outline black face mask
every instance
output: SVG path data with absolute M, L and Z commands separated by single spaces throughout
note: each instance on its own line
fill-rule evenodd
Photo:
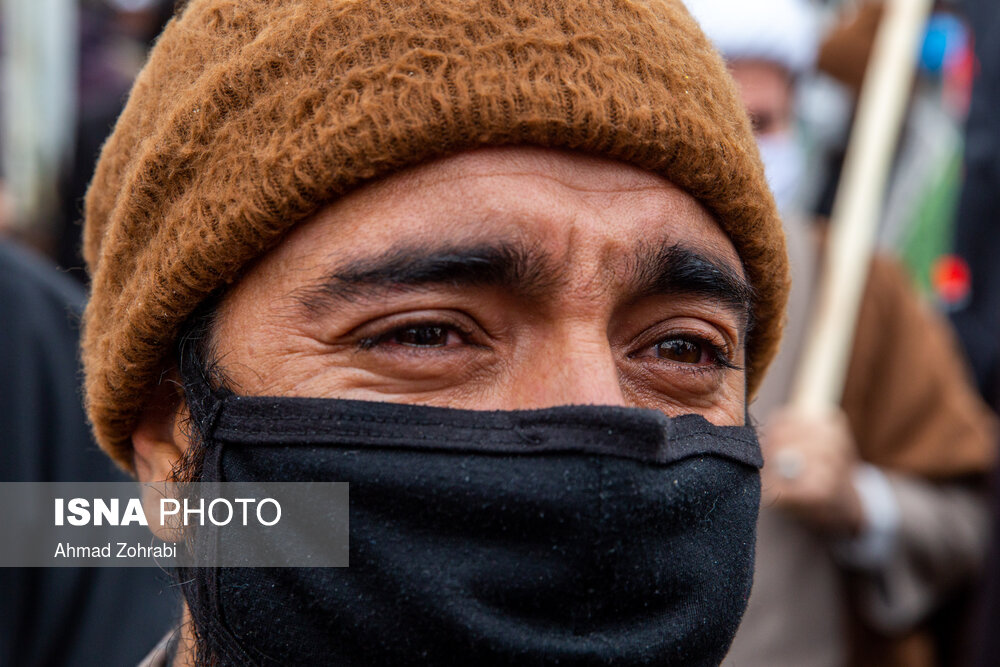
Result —
M 346 568 L 197 568 L 182 574 L 203 657 L 210 653 L 219 665 L 717 665 L 724 657 L 747 602 L 752 578 L 761 455 L 752 427 L 715 427 L 697 415 L 671 419 L 656 411 L 611 407 L 565 407 L 528 411 L 489 412 L 330 399 L 238 397 L 224 390 L 209 391 L 201 372 L 197 381 L 187 383 L 189 407 L 205 448 L 203 481 L 345 481 L 350 483 L 350 566 Z

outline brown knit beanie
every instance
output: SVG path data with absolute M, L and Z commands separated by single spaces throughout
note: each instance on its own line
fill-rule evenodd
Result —
M 788 282 L 783 235 L 747 120 L 723 64 L 679 0 L 191 0 L 161 35 L 101 156 L 86 200 L 85 257 L 93 277 L 92 297 L 86 311 L 83 350 L 88 408 L 99 443 L 122 467 L 132 468 L 131 433 L 174 347 L 180 326 L 206 297 L 238 279 L 247 266 L 276 245 L 293 225 L 359 184 L 434 158 L 485 145 L 524 144 L 569 149 L 620 160 L 661 175 L 702 202 L 733 241 L 758 296 L 748 351 L 748 384 L 753 392 L 778 345 Z

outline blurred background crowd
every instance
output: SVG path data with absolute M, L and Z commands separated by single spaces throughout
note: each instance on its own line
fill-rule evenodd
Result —
M 808 320 L 826 234 L 863 82 L 884 9 L 881 0 L 688 0 L 689 7 L 729 64 L 752 120 L 769 180 L 785 220 L 796 280 L 785 352 L 753 409 L 771 459 L 766 469 L 754 596 L 729 660 L 730 665 L 913 665 L 1000 665 L 1000 552 L 995 539 L 1000 512 L 993 489 L 997 442 L 995 411 L 1000 405 L 1000 226 L 1000 113 L 1000 4 L 992 0 L 937 1 L 912 59 L 916 74 L 879 217 L 878 247 L 863 302 L 841 410 L 829 423 L 802 424 L 781 416 L 796 361 L 799 332 Z M 90 438 L 80 403 L 76 341 L 87 279 L 79 251 L 84 194 L 96 159 L 154 40 L 175 10 L 175 0 L 0 0 L 0 482 L 123 479 Z M 134 664 L 174 622 L 178 607 L 170 579 L 157 571 L 68 569 L 56 571 L 0 571 L 0 665 Z M 796 497 L 804 475 L 817 468 L 843 470 L 823 495 Z M 821 443 L 820 451 L 795 448 L 804 441 Z

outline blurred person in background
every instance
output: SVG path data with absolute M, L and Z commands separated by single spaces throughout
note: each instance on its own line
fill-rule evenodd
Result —
M 972 664 L 976 667 L 994 667 L 1000 664 L 1000 635 L 997 631 L 997 621 L 1000 617 L 1000 492 L 1000 467 L 994 471 L 993 486 L 992 544 L 990 549 L 984 586 L 977 610 L 975 631 L 972 650 L 973 660 Z
M 777 361 L 750 413 L 760 422 L 765 461 L 754 589 L 747 612 L 725 664 L 735 667 L 782 665 L 837 667 L 845 665 L 896 665 L 914 667 L 947 663 L 955 647 L 935 636 L 932 619 L 979 571 L 986 546 L 988 524 L 982 482 L 993 461 L 995 430 L 992 415 L 973 389 L 946 323 L 920 300 L 902 269 L 886 255 L 875 256 L 863 299 L 841 407 L 822 418 L 804 416 L 786 407 L 816 287 L 823 233 L 801 202 L 802 184 L 810 168 L 797 132 L 796 95 L 800 79 L 813 68 L 818 41 L 814 8 L 802 0 L 748 2 L 744 0 L 688 0 L 689 7 L 726 58 L 754 125 L 762 157 L 785 223 L 793 276 L 787 333 Z
M 975 37 L 974 42 L 979 69 L 966 126 L 966 148 L 964 158 L 965 178 L 958 211 L 954 252 L 967 264 L 969 276 L 968 298 L 951 313 L 951 318 L 972 363 L 981 392 L 992 405 L 1000 405 L 1000 266 L 996 260 L 1000 255 L 1000 231 L 996 215 L 1000 202 L 1000 122 L 997 117 L 997 108 L 1000 103 L 1000 51 L 996 37 L 1000 29 L 1000 8 L 990 0 L 967 0 L 965 5 Z
M 87 280 L 80 249 L 81 242 L 82 201 L 101 147 L 123 107 L 129 90 L 145 59 L 148 49 L 173 13 L 175 0 L 83 0 L 80 4 L 80 38 L 77 124 L 71 162 L 60 188 L 60 215 L 56 230 L 54 253 L 56 263 L 80 282 Z
M 1000 117 L 996 111 L 1000 101 L 1000 42 L 995 38 L 1000 32 L 1000 5 L 992 0 L 966 0 L 963 5 L 974 34 L 974 47 L 978 66 L 966 130 L 965 179 L 960 201 L 955 236 L 955 253 L 969 266 L 969 299 L 952 313 L 952 319 L 974 368 L 981 391 L 995 408 L 1000 410 L 1000 262 L 1000 228 L 997 221 L 997 212 L 1000 208 Z M 982 600 L 978 615 L 974 660 L 975 667 L 994 667 L 1000 664 L 1000 634 L 996 631 L 1000 612 L 1000 467 L 995 472 L 993 488 L 993 537 Z
M 83 410 L 78 356 L 80 320 L 85 296 L 79 284 L 55 269 L 48 260 L 13 242 L 0 240 L 0 477 L 0 482 L 37 482 L 128 481 L 127 477 L 110 464 L 93 440 Z M 0 666 L 65 667 L 136 664 L 179 614 L 178 598 L 167 574 L 148 568 L 0 568 Z
M 79 353 L 80 322 L 86 297 L 84 289 L 50 260 L 10 238 L 21 231 L 12 223 L 0 178 L 0 482 L 126 482 L 130 479 L 108 462 L 93 440 L 83 409 Z M 0 665 L 40 667 L 77 667 L 136 664 L 181 614 L 175 585 L 167 573 L 149 568 L 66 568 L 0 568 L 0 590 L 5 598 L 0 607 Z M 139 19 L 138 7 L 122 8 L 86 1 L 81 8 L 83 52 L 80 75 L 80 120 L 77 161 L 61 201 L 66 217 L 54 227 L 58 236 L 52 246 L 77 256 L 80 243 L 79 204 L 72 204 L 89 181 L 99 146 L 112 126 L 136 71 L 144 58 L 144 41 L 152 38 L 149 21 L 137 25 L 133 37 L 123 38 L 125 28 L 113 29 L 112 20 Z M 119 46 L 101 51 L 96 45 L 109 43 L 117 33 Z M 64 260 L 68 266 L 79 266 L 83 260 Z M 145 10 L 161 9 L 153 2 Z
M 941 312 L 954 312 L 969 301 L 968 269 L 950 255 L 963 174 L 962 161 L 966 152 L 961 131 L 968 115 L 975 61 L 970 30 L 953 3 L 936 3 L 926 23 L 916 72 L 889 177 L 878 232 L 878 245 L 901 261 L 917 287 Z M 884 12 L 883 2 L 871 1 L 831 16 L 831 27 L 826 30 L 817 57 L 817 75 L 808 79 L 807 91 L 812 91 L 820 83 L 841 91 L 843 131 L 809 143 L 815 147 L 816 161 L 823 165 L 818 191 L 812 209 L 819 218 L 828 218 L 832 212 L 849 139 L 849 129 Z M 819 110 L 814 104 L 803 104 L 802 109 L 806 126 L 814 126 Z

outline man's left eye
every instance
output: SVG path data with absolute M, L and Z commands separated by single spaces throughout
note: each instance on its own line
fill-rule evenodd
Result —
M 706 344 L 693 341 L 683 338 L 673 338 L 661 342 L 654 346 L 657 357 L 681 363 L 690 364 L 695 364 L 703 362 L 707 352 L 712 352 L 706 349 Z
M 700 337 L 675 335 L 661 340 L 645 350 L 640 356 L 651 357 L 679 364 L 703 366 L 710 366 L 737 369 L 726 353 L 725 349 L 709 340 Z

